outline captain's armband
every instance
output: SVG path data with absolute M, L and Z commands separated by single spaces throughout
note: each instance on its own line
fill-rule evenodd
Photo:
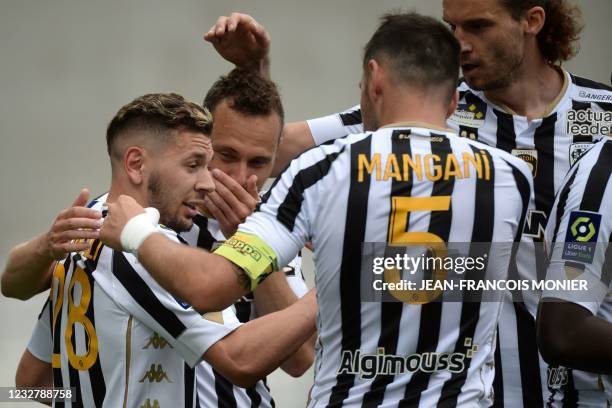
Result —
M 252 291 L 270 274 L 278 269 L 276 254 L 265 242 L 255 235 L 242 232 L 236 232 L 232 237 L 227 240 L 218 248 L 213 253 L 222 256 L 232 262 L 243 270 L 250 280 L 250 289 Z

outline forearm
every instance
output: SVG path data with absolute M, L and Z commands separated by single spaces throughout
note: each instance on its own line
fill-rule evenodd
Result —
M 250 70 L 258 73 L 262 77 L 266 79 L 271 80 L 271 74 L 270 61 L 269 56 L 266 56 L 260 60 L 255 61 L 247 65 L 239 66 L 239 68 Z
M 589 313 L 585 308 L 578 319 L 568 307 L 581 308 L 580 306 L 564 303 L 548 302 L 541 303 L 538 318 L 538 340 L 542 355 L 547 362 L 586 371 L 602 374 L 612 374 L 612 327 L 611 323 Z M 556 320 L 557 324 L 549 324 Z
M 188 303 L 201 313 L 220 310 L 229 306 L 243 295 L 249 291 L 249 283 L 242 271 L 229 261 L 222 257 L 210 253 L 203 250 L 172 242 L 161 234 L 157 233 L 150 235 L 138 249 L 138 259 L 158 283 L 174 296 Z
M 287 123 L 284 127 L 272 175 L 274 177 L 278 176 L 293 159 L 300 154 L 314 145 L 314 140 L 309 127 L 306 121 L 299 122 Z
M 52 372 L 52 368 L 50 364 L 37 358 L 26 349 L 23 354 L 19 363 L 15 377 L 15 384 L 17 388 L 35 387 L 36 388 L 45 388 L 53 386 Z M 51 403 L 38 401 L 46 405 L 51 405 Z
M 312 290 L 300 300 L 284 310 L 266 315 L 251 321 L 243 325 L 225 339 L 227 341 L 226 348 L 234 365 L 241 367 L 241 369 L 250 380 L 249 382 L 262 378 L 280 366 L 283 362 L 297 351 L 316 331 L 316 303 L 315 294 Z
M 254 292 L 254 296 L 256 311 L 258 316 L 263 316 L 270 313 L 282 310 L 290 306 L 296 302 L 298 298 L 291 288 L 284 273 L 275 273 L 266 279 Z
M 255 290 L 254 295 L 256 311 L 259 317 L 287 308 L 296 302 L 298 298 L 291 288 L 284 273 L 278 273 L 270 276 Z M 291 355 L 282 363 L 281 368 L 289 374 L 296 377 L 302 375 L 310 366 L 314 359 L 314 342 L 316 337 L 316 333 L 306 341 Z
M 15 246 L 11 251 L 1 279 L 1 289 L 4 296 L 25 300 L 50 287 L 51 267 L 54 261 L 53 257 L 48 253 L 46 242 L 46 234 L 41 234 L 26 242 Z

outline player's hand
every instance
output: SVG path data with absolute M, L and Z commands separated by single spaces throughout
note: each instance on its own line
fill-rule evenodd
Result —
M 89 199 L 90 192 L 84 188 L 70 206 L 59 213 L 45 237 L 46 251 L 50 259 L 57 260 L 65 258 L 68 253 L 87 250 L 90 246 L 89 240 L 98 238 L 100 227 L 102 214 L 98 211 L 85 207 Z
M 239 183 L 219 169 L 213 169 L 212 172 L 215 184 L 215 191 L 206 195 L 204 202 L 204 211 L 216 219 L 219 223 L 221 230 L 226 238 L 231 237 L 236 231 L 239 225 L 254 211 L 259 200 L 257 185 L 257 177 L 253 174 L 247 181 L 247 189 L 243 188 Z
M 233 13 L 229 16 L 220 16 L 217 21 L 204 36 L 204 39 L 212 44 L 216 50 L 223 58 L 241 68 L 247 69 L 256 70 L 264 77 L 269 78 L 269 53 L 271 40 L 267 30 L 249 15 L 240 13 Z
M 121 195 L 112 203 L 107 203 L 108 211 L 101 228 L 100 233 L 100 238 L 104 244 L 116 250 L 123 251 L 121 240 L 121 234 L 127 222 L 135 216 L 144 212 L 144 208 L 130 196 L 125 195 Z

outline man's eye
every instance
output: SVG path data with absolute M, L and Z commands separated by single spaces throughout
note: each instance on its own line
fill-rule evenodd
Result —
M 222 160 L 227 161 L 233 160 L 233 155 L 227 152 L 215 152 L 215 155 L 222 159 Z
M 259 168 L 263 167 L 268 163 L 264 161 L 254 161 L 250 163 L 250 166 L 254 168 Z

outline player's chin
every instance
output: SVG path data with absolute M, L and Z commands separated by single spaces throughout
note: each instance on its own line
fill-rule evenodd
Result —
M 192 228 L 194 216 L 190 214 L 182 214 L 175 218 L 172 228 L 172 229 L 179 233 L 188 231 Z

